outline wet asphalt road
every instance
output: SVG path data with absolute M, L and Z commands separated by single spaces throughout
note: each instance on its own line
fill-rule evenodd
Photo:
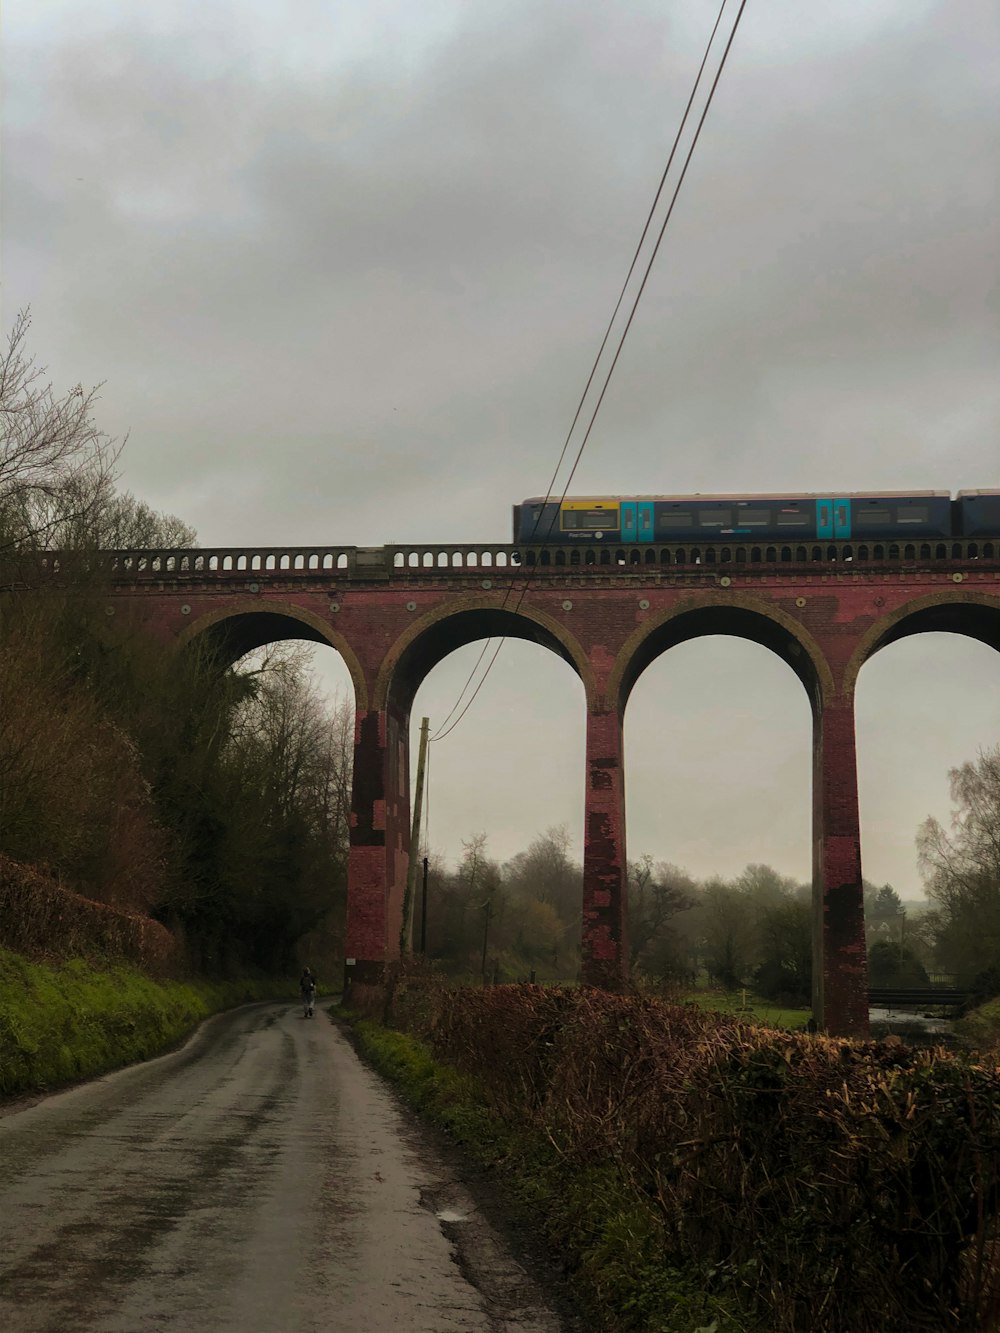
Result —
M 0 1115 L 0 1329 L 5 1333 L 465 1333 L 562 1333 L 566 1326 L 476 1207 L 454 1171 L 320 1010 L 311 1022 L 290 1006 L 256 1005 L 211 1019 L 181 1051 Z

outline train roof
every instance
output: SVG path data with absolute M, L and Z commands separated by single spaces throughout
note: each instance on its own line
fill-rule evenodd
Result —
M 813 493 L 770 493 L 655 495 L 567 495 L 564 501 L 575 503 L 601 503 L 626 500 L 682 502 L 699 501 L 783 501 L 837 499 L 951 498 L 951 491 L 933 490 L 915 491 L 850 492 L 832 491 Z M 521 504 L 540 504 L 557 500 L 556 496 L 544 497 L 525 498 Z M 959 495 L 999 494 L 991 491 L 961 491 Z
M 958 498 L 973 496 L 993 496 L 1000 495 L 1000 490 L 982 489 L 964 489 L 957 492 Z

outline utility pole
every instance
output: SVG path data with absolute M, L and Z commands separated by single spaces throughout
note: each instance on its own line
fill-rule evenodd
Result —
M 485 905 L 485 914 L 481 970 L 482 984 L 486 986 L 486 975 L 487 953 L 490 921 L 492 914 L 492 898 L 487 898 Z
M 426 955 L 427 900 L 429 858 L 425 856 L 422 861 L 422 886 L 421 909 L 421 935 L 420 950 L 421 954 Z
M 424 781 L 429 728 L 429 719 L 424 717 L 421 722 L 417 772 L 414 799 L 407 880 L 404 896 L 399 944 L 400 957 L 411 951 L 411 917 L 418 859 L 421 815 L 422 810 Z

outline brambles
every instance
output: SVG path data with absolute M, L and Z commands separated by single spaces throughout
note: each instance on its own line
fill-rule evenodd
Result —
M 603 1167 L 628 1185 L 630 1196 L 656 1232 L 639 1247 L 673 1269 L 696 1272 L 778 1333 L 850 1333 L 989 1328 L 1000 1296 L 1000 1262 L 996 1253 L 1000 1194 L 1000 1077 L 995 1069 L 940 1052 L 771 1031 L 654 999 L 526 986 L 436 991 L 416 1004 L 399 985 L 396 1009 L 450 1066 L 477 1079 L 490 1106 L 505 1121 L 543 1134 L 575 1176 Z

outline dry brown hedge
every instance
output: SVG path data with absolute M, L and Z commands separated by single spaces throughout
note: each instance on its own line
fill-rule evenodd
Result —
M 508 1119 L 541 1127 L 571 1162 L 614 1162 L 659 1219 L 669 1261 L 705 1267 L 752 1299 L 778 1333 L 910 1333 L 1000 1328 L 1000 1077 L 996 1068 L 954 1054 L 767 1030 L 657 999 L 521 985 L 453 991 L 405 981 L 396 987 L 396 1021 L 427 1039 L 439 1058 L 481 1079 L 496 1110 Z
M 131 963 L 154 975 L 172 974 L 179 962 L 177 940 L 164 926 L 150 918 L 95 902 L 67 889 L 38 872 L 0 854 L 0 945 L 30 958 L 62 958 L 98 955 L 108 960 Z

